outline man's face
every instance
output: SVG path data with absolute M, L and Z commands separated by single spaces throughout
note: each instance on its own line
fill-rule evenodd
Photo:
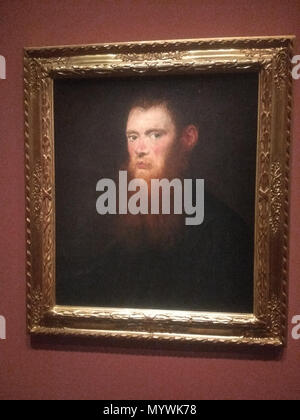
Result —
M 130 111 L 127 123 L 126 132 L 128 144 L 128 149 L 130 160 L 129 166 L 131 171 L 135 178 L 149 179 L 162 177 L 166 168 L 167 159 L 170 152 L 175 145 L 176 139 L 176 128 L 172 118 L 165 105 L 158 105 L 146 109 L 138 107 L 134 108 Z

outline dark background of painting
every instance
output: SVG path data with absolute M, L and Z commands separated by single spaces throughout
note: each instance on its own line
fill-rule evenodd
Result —
M 61 258 L 75 258 L 84 260 L 100 255 L 103 247 L 111 237 L 112 216 L 101 216 L 96 213 L 96 200 L 99 195 L 96 191 L 96 182 L 102 178 L 116 178 L 120 166 L 127 156 L 126 148 L 125 127 L 129 106 L 136 96 L 150 87 L 169 90 L 177 94 L 195 111 L 195 121 L 199 126 L 199 142 L 193 153 L 193 166 L 196 170 L 196 178 L 204 178 L 207 188 L 217 197 L 238 213 L 245 220 L 253 234 L 254 216 L 256 143 L 257 131 L 258 78 L 256 73 L 237 73 L 190 76 L 146 77 L 117 79 L 56 80 L 54 85 L 55 125 L 56 201 L 56 216 L 57 282 L 64 264 L 58 264 Z

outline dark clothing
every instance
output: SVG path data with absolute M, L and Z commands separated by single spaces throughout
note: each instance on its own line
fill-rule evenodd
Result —
M 168 250 L 163 251 L 144 246 L 133 252 L 120 243 L 111 243 L 95 263 L 90 261 L 84 265 L 68 261 L 60 262 L 57 279 L 57 304 L 65 305 L 160 309 L 235 312 L 253 312 L 253 239 L 248 233 L 247 227 L 240 217 L 226 206 L 208 194 L 205 196 L 205 216 L 203 224 L 198 226 L 185 226 L 185 233 L 180 242 Z

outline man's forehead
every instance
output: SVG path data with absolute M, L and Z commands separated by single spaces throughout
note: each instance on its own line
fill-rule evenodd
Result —
M 148 108 L 139 107 L 135 107 L 130 110 L 127 122 L 127 129 L 133 129 L 137 126 L 144 127 L 142 126 L 152 125 L 152 128 L 159 128 L 162 124 L 163 126 L 174 125 L 171 113 L 164 104 L 160 105 L 152 106 Z

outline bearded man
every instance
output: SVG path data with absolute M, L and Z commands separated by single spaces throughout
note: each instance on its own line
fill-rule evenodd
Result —
M 158 249 L 172 247 L 184 232 L 184 217 L 174 213 L 174 191 L 170 190 L 171 196 L 170 202 L 173 206 L 169 214 L 151 214 L 151 195 L 153 196 L 151 181 L 165 179 L 170 182 L 175 179 L 183 180 L 188 172 L 188 157 L 198 141 L 198 129 L 194 124 L 180 125 L 177 121 L 175 109 L 167 99 L 148 99 L 144 97 L 132 104 L 127 120 L 126 133 L 129 159 L 124 168 L 128 173 L 130 179 L 141 179 L 147 182 L 149 194 L 149 207 L 147 215 L 133 215 L 121 216 L 118 225 L 118 235 L 123 237 L 124 242 L 131 242 L 131 246 L 137 247 L 144 246 L 153 246 Z M 159 203 L 162 198 L 161 193 Z
M 187 226 L 184 222 L 186 214 L 150 214 L 123 214 L 115 216 L 114 238 L 96 262 L 81 275 L 80 287 L 77 293 L 77 305 L 116 307 L 235 312 L 253 312 L 253 244 L 245 225 L 238 215 L 206 191 L 205 196 L 205 213 L 204 222 L 197 226 Z M 153 179 L 182 180 L 195 178 L 190 163 L 191 157 L 199 142 L 199 129 L 189 108 L 170 96 L 151 92 L 136 100 L 130 107 L 126 125 L 128 160 L 120 169 L 128 171 L 129 179 L 142 179 L 148 184 L 149 204 L 151 201 L 151 183 Z

